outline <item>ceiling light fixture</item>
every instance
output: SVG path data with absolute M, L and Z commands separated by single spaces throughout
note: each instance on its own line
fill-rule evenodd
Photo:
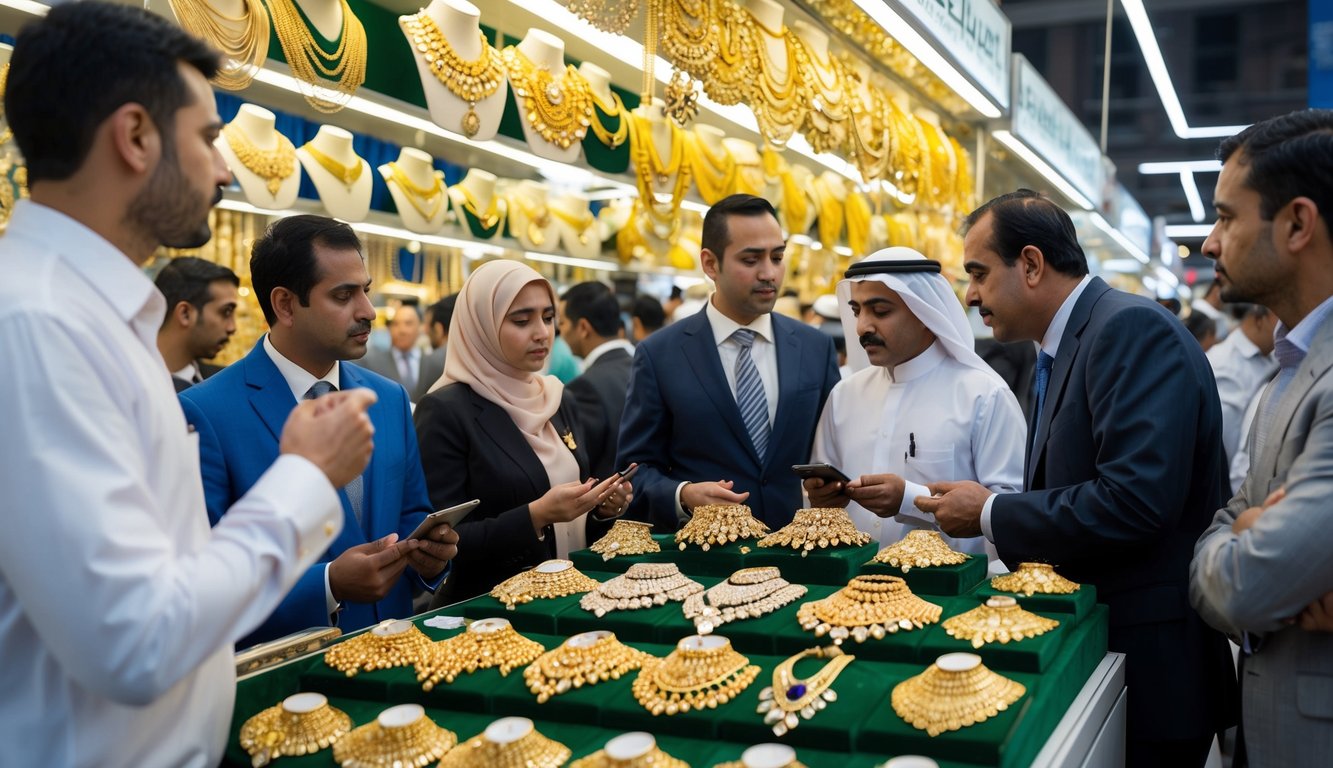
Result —
M 1016 138 L 1008 130 L 995 130 L 992 136 L 1025 161 L 1079 207 L 1089 212 L 1097 207 L 1053 168 L 1022 142 Z

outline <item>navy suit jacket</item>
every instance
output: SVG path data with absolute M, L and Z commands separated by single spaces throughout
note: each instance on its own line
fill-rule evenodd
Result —
M 369 412 L 375 431 L 373 456 L 363 475 L 363 525 L 358 524 L 344 490 L 338 489 L 344 511 L 344 529 L 321 559 L 303 575 L 286 598 L 260 628 L 239 643 L 240 648 L 314 626 L 329 625 L 325 591 L 325 565 L 348 548 L 397 532 L 401 538 L 409 536 L 430 510 L 407 394 L 400 385 L 355 365 L 340 363 L 340 388 L 368 387 L 379 397 Z M 214 525 L 253 485 L 279 456 L 279 439 L 286 420 L 297 404 L 287 383 L 265 351 L 261 340 L 246 357 L 179 395 L 186 418 L 199 434 L 201 470 L 209 519 Z M 337 625 L 346 632 L 387 619 L 411 616 L 412 593 L 409 568 L 385 598 L 374 604 L 344 603 Z
M 625 404 L 632 363 L 632 355 L 624 349 L 614 349 L 602 354 L 579 376 L 566 385 L 566 392 L 572 395 L 578 405 L 579 420 L 586 437 L 592 475 L 601 478 L 610 477 L 619 467 L 615 466 L 619 430 Z
M 1220 403 L 1210 366 L 1201 349 L 1177 318 L 1152 301 L 1116 290 L 1094 277 L 1074 306 L 1055 359 L 1043 409 L 1037 417 L 1026 463 L 1026 493 L 997 495 L 991 510 L 991 528 L 1000 558 L 1014 566 L 1023 561 L 1047 561 L 1073 581 L 1096 585 L 1099 600 L 1110 607 L 1110 650 L 1126 653 L 1130 740 L 1173 740 L 1202 736 L 1234 723 L 1237 698 L 1233 667 L 1225 637 L 1206 626 L 1188 604 L 1188 571 L 1195 542 L 1229 495 L 1228 473 L 1222 449 Z
M 676 492 L 679 483 L 732 480 L 736 492 L 751 492 L 747 502 L 755 516 L 775 530 L 791 521 L 802 502 L 801 483 L 790 466 L 808 462 L 816 425 L 828 394 L 840 378 L 832 339 L 818 330 L 774 313 L 772 318 L 779 386 L 777 409 L 765 457 L 758 457 L 726 378 L 706 311 L 701 311 L 650 335 L 637 347 L 619 436 L 617 465 L 639 462 L 629 516 L 652 523 L 659 532 L 677 529 Z

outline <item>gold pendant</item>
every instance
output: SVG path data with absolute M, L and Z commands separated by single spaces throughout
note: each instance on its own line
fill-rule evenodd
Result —
M 470 102 L 468 109 L 462 118 L 461 125 L 464 135 L 469 138 L 473 137 L 479 132 L 480 126 L 480 119 L 474 109 L 474 105 Z
M 574 451 L 578 448 L 571 430 L 562 435 L 562 439 L 571 451 Z

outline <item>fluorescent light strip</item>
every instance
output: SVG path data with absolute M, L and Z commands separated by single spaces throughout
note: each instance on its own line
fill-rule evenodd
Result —
M 627 271 L 617 263 L 613 262 L 573 257 L 530 251 L 526 251 L 523 256 L 529 260 L 590 269 L 615 272 Z
M 49 12 L 50 6 L 30 0 L 0 0 L 0 5 L 7 7 L 36 16 L 43 17 Z
M 352 229 L 361 233 L 450 248 L 465 249 L 487 255 L 502 255 L 506 250 L 496 245 L 475 241 L 436 235 L 420 234 L 405 229 L 367 222 L 347 222 Z M 262 208 L 247 202 L 225 198 L 214 207 L 220 209 L 255 214 L 279 218 L 308 213 L 308 211 L 289 209 L 278 210 Z
M 1197 184 L 1193 173 L 1189 171 L 1181 171 L 1179 175 L 1190 209 L 1192 219 L 1196 222 L 1202 222 L 1205 216 L 1205 211 Z
M 1246 125 L 1216 126 L 1193 128 L 1189 126 L 1167 68 L 1142 0 L 1121 0 L 1159 96 L 1176 135 L 1181 139 L 1202 138 L 1219 138 L 1233 135 L 1244 129 Z
M 1164 229 L 1164 233 L 1168 238 L 1175 239 L 1205 239 L 1211 234 L 1214 224 L 1194 224 L 1192 225 L 1167 225 Z
M 1117 242 L 1127 252 L 1141 263 L 1146 264 L 1150 263 L 1150 258 L 1143 250 L 1117 229 L 1112 226 L 1100 213 L 1092 213 L 1090 218 L 1094 225 L 1100 229 Z
M 1179 279 L 1173 273 L 1161 266 L 1156 266 L 1155 272 L 1160 281 L 1167 283 L 1174 288 L 1179 285 Z
M 1092 211 L 1096 206 L 1085 196 L 1076 189 L 1053 168 L 1041 158 L 1031 149 L 1006 130 L 998 130 L 991 133 L 995 138 L 1024 160 L 1049 182 L 1055 186 L 1077 205 L 1085 210 Z
M 1147 162 L 1139 164 L 1138 173 L 1147 175 L 1170 174 L 1182 172 L 1220 172 L 1222 165 L 1221 160 L 1211 160 L 1176 161 L 1156 162 Z

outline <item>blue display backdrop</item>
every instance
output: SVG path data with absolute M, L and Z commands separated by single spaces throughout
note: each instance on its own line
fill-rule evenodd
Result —
M 1328 0 L 1309 0 L 1309 49 L 1308 106 L 1312 108 L 1333 108 L 1333 3 Z

